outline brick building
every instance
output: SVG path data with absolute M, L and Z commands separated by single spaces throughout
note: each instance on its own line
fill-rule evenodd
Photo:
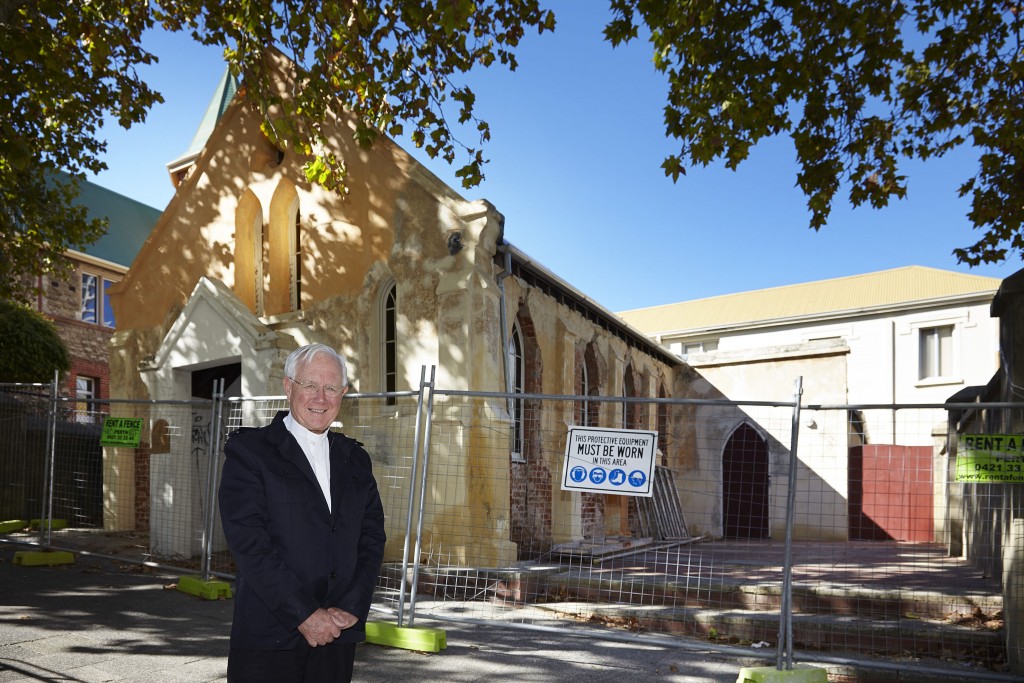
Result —
M 87 209 L 89 218 L 106 217 L 110 223 L 106 234 L 83 251 L 68 250 L 65 255 L 72 263 L 73 269 L 66 278 L 43 276 L 37 282 L 38 293 L 33 301 L 34 307 L 52 320 L 67 347 L 71 363 L 70 372 L 64 377 L 61 390 L 64 395 L 85 399 L 109 398 L 109 346 L 117 322 L 107 294 L 110 287 L 121 280 L 162 212 L 156 209 L 87 181 L 81 181 L 81 194 L 75 201 Z M 90 407 L 85 402 L 76 406 L 79 420 L 90 421 Z

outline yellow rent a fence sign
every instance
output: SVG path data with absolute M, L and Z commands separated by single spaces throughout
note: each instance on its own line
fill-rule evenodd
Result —
M 1024 453 L 1021 448 L 1024 443 L 1024 435 L 992 434 L 974 434 L 962 436 L 956 462 L 956 481 L 968 483 L 1024 483 Z
M 143 418 L 107 417 L 104 422 L 101 437 L 101 446 L 139 447 L 141 439 Z

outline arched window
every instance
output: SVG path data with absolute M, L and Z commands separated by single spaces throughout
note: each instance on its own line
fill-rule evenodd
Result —
M 599 395 L 599 375 L 596 356 L 593 345 L 589 344 L 584 351 L 576 379 L 577 383 L 575 389 L 579 399 L 574 407 L 574 418 L 577 425 L 583 427 L 598 426 L 600 403 L 589 399 Z
M 268 281 L 265 296 L 265 315 L 272 315 L 299 310 L 301 305 L 301 229 L 299 197 L 294 185 L 287 181 L 281 181 L 277 188 L 271 201 L 270 212 L 268 262 Z
M 585 398 L 591 395 L 589 372 L 585 362 L 581 367 L 581 377 L 579 391 L 579 395 L 583 397 L 579 410 L 579 422 L 580 426 L 593 426 L 590 422 L 590 402 Z
M 669 437 L 668 433 L 669 415 L 669 404 L 666 402 L 659 402 L 657 409 L 657 421 L 658 445 L 661 450 L 661 466 L 668 466 L 669 462 Z M 659 385 L 658 396 L 659 399 L 667 399 L 667 394 L 663 385 Z
M 635 429 L 638 427 L 634 418 L 636 417 L 636 404 L 623 400 L 622 404 L 621 423 L 622 427 L 626 429 Z M 626 366 L 623 379 L 622 394 L 623 399 L 627 399 L 635 396 L 636 392 L 634 382 L 634 374 L 632 365 L 631 363 Z
M 525 374 L 522 336 L 519 325 L 515 322 L 509 339 L 508 354 L 508 362 L 510 385 L 510 392 L 516 394 L 524 394 L 525 386 Z M 523 422 L 524 414 L 524 403 L 522 399 L 512 399 L 511 404 L 513 422 L 512 445 L 512 460 L 523 461 L 524 426 Z
M 380 333 L 381 373 L 383 389 L 387 392 L 396 392 L 398 371 L 397 366 L 397 303 L 396 286 L 393 281 L 383 286 L 380 304 Z M 387 400 L 388 405 L 395 405 L 395 397 L 389 396 Z
M 292 288 L 291 294 L 292 298 L 292 310 L 301 310 L 302 253 L 301 246 L 301 220 L 297 210 L 295 216 L 294 228 L 290 245 L 290 251 L 293 260 L 291 280 Z
M 234 277 L 234 290 L 240 301 L 256 315 L 263 315 L 263 248 L 263 209 L 258 199 L 251 189 L 246 189 L 239 201 L 235 216 Z

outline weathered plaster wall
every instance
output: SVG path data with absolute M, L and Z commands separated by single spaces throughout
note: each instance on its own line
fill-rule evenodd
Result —
M 505 281 L 508 311 L 508 335 L 515 320 L 519 322 L 525 345 L 526 392 L 569 397 L 578 393 L 578 381 L 589 347 L 594 363 L 588 369 L 592 392 L 601 396 L 622 396 L 627 367 L 634 375 L 635 397 L 656 398 L 660 387 L 670 392 L 676 370 L 661 359 L 640 351 L 544 293 L 513 277 Z M 520 554 L 545 552 L 543 546 L 631 533 L 628 498 L 619 496 L 567 493 L 560 489 L 566 435 L 570 426 L 577 424 L 573 401 L 526 401 L 525 462 L 512 464 L 511 505 L 514 538 L 524 544 L 528 539 L 535 547 L 520 550 Z M 622 405 L 617 403 L 599 403 L 597 426 L 622 428 Z M 637 407 L 639 419 L 631 428 L 656 430 L 656 411 L 650 406 Z
M 721 536 L 723 515 L 721 495 L 707 495 L 707 491 L 722 490 L 722 449 L 733 432 L 745 422 L 756 428 L 767 441 L 770 471 L 769 510 L 774 514 L 769 520 L 769 532 L 774 539 L 784 537 L 792 421 L 792 407 L 741 406 L 727 410 L 717 406 L 701 406 L 692 411 L 696 442 L 686 441 L 680 457 L 685 470 L 702 483 L 702 487 L 681 487 L 681 498 L 691 533 Z M 788 401 L 794 401 L 797 378 L 802 377 L 804 404 L 846 404 L 847 345 L 833 340 L 788 346 L 767 348 L 756 358 L 746 353 L 742 364 L 732 362 L 729 353 L 709 353 L 691 357 L 691 362 L 701 379 L 688 383 L 686 397 L 716 399 L 739 396 L 751 401 L 786 401 L 778 397 L 790 394 Z M 798 446 L 799 457 L 794 539 L 846 540 L 846 524 L 835 521 L 847 519 L 847 415 L 844 411 L 819 412 L 814 415 L 815 425 L 812 429 L 809 418 L 801 421 Z M 700 449 L 696 444 L 712 444 L 713 449 Z

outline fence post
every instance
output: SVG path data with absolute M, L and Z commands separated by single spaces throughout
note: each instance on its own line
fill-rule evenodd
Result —
M 795 512 L 795 498 L 797 482 L 798 446 L 798 438 L 802 391 L 802 375 L 796 381 L 791 431 L 790 452 L 785 531 L 783 575 L 783 584 L 781 601 L 778 652 L 776 669 L 781 670 L 791 670 L 793 666 L 792 599 L 792 540 Z
M 409 549 L 413 525 L 413 507 L 415 499 L 416 485 L 416 478 L 423 414 L 423 400 L 426 384 L 425 380 L 426 366 L 421 366 L 421 377 L 418 398 L 414 434 L 414 445 L 411 464 L 410 486 L 402 561 L 399 595 L 398 613 L 396 623 L 399 627 L 403 626 L 405 595 L 409 557 Z M 433 383 L 433 373 L 431 379 Z
M 50 387 L 50 396 L 47 427 L 47 442 L 49 450 L 49 461 L 44 464 L 44 475 L 40 517 L 40 544 L 48 548 L 52 542 L 52 524 L 55 468 L 57 410 L 58 400 L 59 371 L 55 371 Z
M 425 429 L 422 450 L 423 454 L 422 463 L 422 476 L 420 484 L 420 495 L 416 535 L 415 549 L 413 559 L 413 574 L 409 609 L 410 611 L 409 626 L 413 627 L 415 616 L 415 606 L 419 571 L 423 521 L 429 464 L 429 454 L 434 394 L 434 387 L 436 367 L 432 365 L 427 404 Z
M 211 406 L 210 441 L 208 449 L 207 502 L 204 512 L 204 533 L 202 541 L 202 556 L 201 581 L 209 581 L 211 577 L 212 540 L 214 533 L 217 476 L 219 469 L 220 438 L 223 400 L 225 380 L 220 378 L 215 380 L 213 390 L 213 402 Z
M 1016 674 L 1024 673 L 1024 518 L 1013 518 L 1011 522 L 1009 537 L 1003 548 L 1003 567 L 1002 576 L 1007 657 L 1010 672 Z

